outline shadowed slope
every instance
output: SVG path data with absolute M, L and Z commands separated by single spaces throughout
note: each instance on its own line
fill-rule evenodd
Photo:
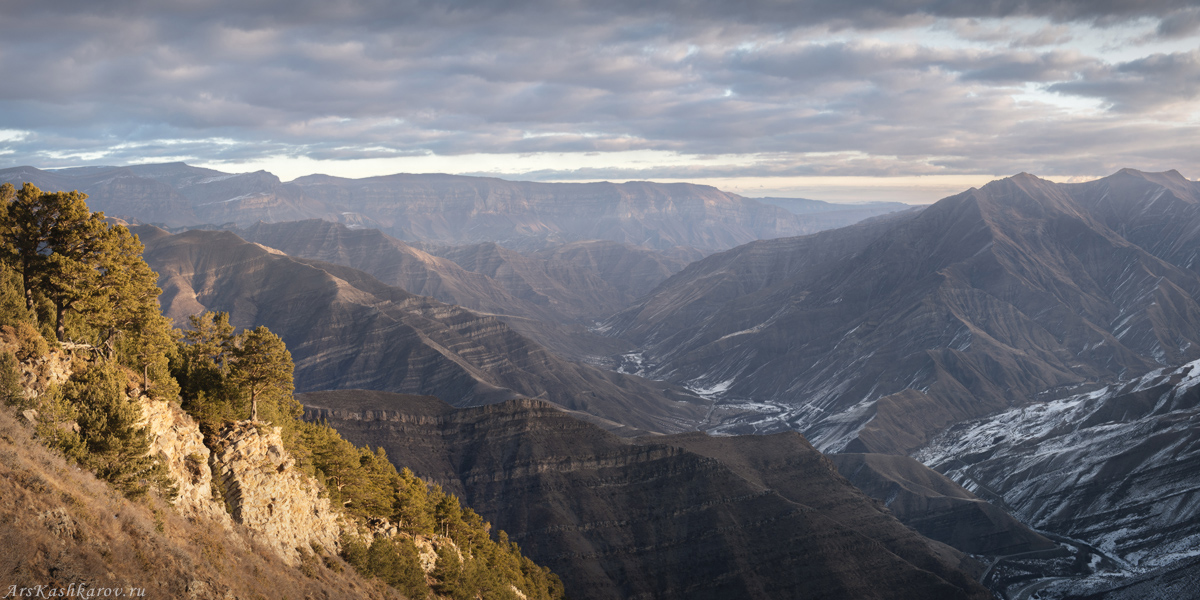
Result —
M 676 431 L 690 428 L 703 417 L 706 407 L 698 399 L 672 386 L 563 361 L 507 327 L 502 321 L 385 285 L 369 275 L 351 268 L 272 253 L 229 232 L 191 231 L 171 236 L 150 228 L 136 228 L 147 244 L 146 260 L 160 275 L 164 312 L 181 324 L 187 316 L 206 310 L 227 311 L 237 327 L 267 326 L 286 342 L 296 364 L 296 385 L 299 390 L 363 388 L 438 395 L 458 405 L 484 404 L 519 396 L 540 397 L 557 404 L 650 431 Z
M 717 442 L 739 448 L 741 442 L 752 444 L 730 462 L 686 449 L 692 436 L 641 439 L 631 444 L 541 402 L 524 400 L 455 411 L 430 399 L 349 390 L 302 394 L 309 418 L 326 419 L 350 440 L 384 447 L 391 459 L 459 494 L 493 524 L 509 532 L 527 555 L 561 573 L 569 595 L 578 598 L 984 598 L 990 596 L 959 568 L 970 563 L 950 548 L 925 540 L 894 520 L 842 478 L 800 435 Z M 739 462 L 760 454 L 759 443 L 782 444 L 771 460 L 777 482 L 793 481 L 790 491 L 775 490 L 742 469 Z

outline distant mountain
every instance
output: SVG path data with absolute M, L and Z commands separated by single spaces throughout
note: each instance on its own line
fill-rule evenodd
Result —
M 778 206 L 794 214 L 804 216 L 805 220 L 821 230 L 844 227 L 872 217 L 898 212 L 921 209 L 920 208 L 898 202 L 835 203 L 801 198 L 764 197 L 755 199 L 765 204 Z
M 917 453 L 916 457 L 982 496 L 987 497 L 1040 530 L 1085 540 L 1112 558 L 1089 580 L 1055 586 L 1083 596 L 1110 585 L 1114 579 L 1160 567 L 1172 572 L 1183 560 L 1200 554 L 1200 360 L 1177 368 L 1156 370 L 1137 379 L 1084 394 L 1013 409 L 992 416 L 954 426 Z M 1152 597 L 1189 597 L 1185 594 Z M 1193 565 L 1191 582 L 1197 582 Z
M 361 270 L 394 287 L 495 316 L 524 335 L 568 358 L 602 363 L 609 354 L 628 350 L 626 344 L 590 333 L 585 327 L 623 308 L 685 266 L 686 260 L 648 249 L 602 240 L 564 244 L 526 255 L 490 242 L 466 246 L 444 246 L 418 243 L 408 244 L 374 229 L 353 229 L 341 224 L 313 219 L 299 222 L 261 223 L 242 229 L 230 229 L 244 239 L 283 251 L 288 255 L 325 261 Z
M 721 401 L 712 415 L 720 420 L 722 407 L 757 408 L 759 416 L 726 419 L 723 432 L 799 429 L 822 450 L 907 454 L 949 425 L 1086 386 L 1094 387 L 1200 357 L 1200 284 L 1192 241 L 1197 233 L 1196 184 L 1176 175 L 1124 172 L 1089 184 L 1061 185 L 1022 174 L 947 198 L 918 213 L 904 213 L 806 237 L 758 241 L 698 261 L 674 276 L 637 304 L 606 322 L 607 332 L 643 349 L 628 361 L 624 370 L 681 383 Z
M 562 360 L 511 329 L 499 320 L 386 285 L 362 271 L 319 261 L 294 258 L 243 240 L 230 232 L 195 230 L 173 235 L 159 229 L 145 226 L 133 228 L 146 245 L 145 260 L 159 273 L 164 313 L 183 326 L 187 316 L 207 310 L 228 311 L 235 327 L 267 326 L 285 341 L 296 363 L 296 386 L 299 391 L 347 388 L 361 388 L 436 395 L 459 406 L 482 404 L 520 396 L 539 398 L 604 419 L 650 431 L 677 431 L 691 429 L 704 418 L 708 403 L 671 384 L 650 381 Z
M 357 179 L 312 175 L 284 183 L 268 172 L 232 174 L 175 163 L 124 167 L 97 167 L 43 171 L 29 166 L 0 170 L 0 181 L 31 182 L 48 190 L 77 189 L 90 195 L 90 207 L 115 217 L 169 227 L 233 224 L 246 228 L 260 221 L 271 223 L 317 218 L 354 227 L 375 228 L 403 240 L 458 245 L 492 241 L 511 247 L 536 249 L 568 242 L 601 239 L 662 250 L 684 247 L 714 252 L 757 239 L 797 235 L 851 222 L 849 214 L 833 224 L 827 218 L 816 220 L 707 186 L 689 184 L 623 183 L 537 183 L 448 175 L 395 175 Z
M 291 256 L 317 260 L 350 267 L 368 273 L 383 282 L 410 292 L 481 312 L 546 319 L 554 316 L 539 305 L 514 296 L 491 278 L 465 269 L 450 260 L 435 256 L 374 229 L 353 229 L 341 224 L 315 219 L 305 221 L 276 223 L 258 223 L 246 228 L 232 228 L 233 232 L 243 239 L 279 250 Z
M 385 448 L 389 457 L 460 496 L 496 527 L 507 530 L 528 556 L 561 574 L 569 597 L 585 599 L 634 598 L 684 599 L 765 598 L 990 598 L 990 594 L 973 580 L 982 566 L 947 546 L 921 538 L 839 476 L 831 464 L 797 433 L 733 438 L 689 434 L 623 440 L 538 401 L 518 400 L 458 411 L 434 399 L 352 390 L 301 395 L 308 418 L 326 420 L 353 442 Z

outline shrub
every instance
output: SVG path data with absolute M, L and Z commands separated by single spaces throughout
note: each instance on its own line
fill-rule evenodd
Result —
M 36 359 L 48 353 L 49 347 L 44 337 L 28 322 L 21 321 L 14 325 L 5 325 L 2 330 L 6 337 L 15 341 L 17 348 L 14 354 L 17 359 L 24 361 Z

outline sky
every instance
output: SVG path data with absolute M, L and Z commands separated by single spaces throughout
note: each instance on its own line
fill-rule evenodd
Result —
M 43 168 L 180 161 L 230 172 L 267 170 L 286 180 L 313 173 L 358 177 L 404 172 L 443 172 L 539 181 L 692 181 L 749 196 L 805 197 L 836 201 L 895 200 L 923 204 L 997 178 L 1025 171 L 1057 181 L 1088 180 L 1128 167 L 1151 171 L 1176 169 L 1192 180 L 1200 176 L 1200 11 L 1197 0 L 753 0 L 583 1 L 573 0 L 412 1 L 408 0 L 2 0 L 0 12 L 0 168 L 28 165 Z

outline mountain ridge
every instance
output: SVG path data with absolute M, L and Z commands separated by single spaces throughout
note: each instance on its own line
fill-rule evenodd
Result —
M 354 179 L 318 175 L 302 177 L 286 183 L 268 172 L 229 174 L 179 163 L 44 171 L 27 166 L 0 170 L 0 181 L 29 181 L 50 189 L 78 189 L 90 195 L 94 208 L 112 216 L 175 227 L 232 223 L 246 228 L 258 221 L 296 221 L 312 218 L 377 229 L 403 240 L 457 245 L 490 241 L 532 249 L 565 242 L 603 239 L 666 251 L 678 246 L 715 250 L 725 249 L 755 239 L 795 235 L 863 218 L 856 212 L 836 221 L 811 222 L 780 208 L 703 185 L 648 182 L 544 183 L 440 174 L 400 174 Z
M 946 198 L 924 210 L 799 238 L 757 242 L 705 258 L 673 276 L 638 304 L 606 322 L 607 333 L 643 348 L 641 373 L 674 381 L 725 399 L 725 405 L 769 402 L 758 422 L 724 425 L 731 432 L 784 427 L 797 428 L 824 450 L 904 453 L 923 444 L 927 435 L 955 422 L 1029 401 L 1037 395 L 1182 361 L 1198 354 L 1200 277 L 1153 255 L 1108 228 L 1061 185 L 1023 174 Z

